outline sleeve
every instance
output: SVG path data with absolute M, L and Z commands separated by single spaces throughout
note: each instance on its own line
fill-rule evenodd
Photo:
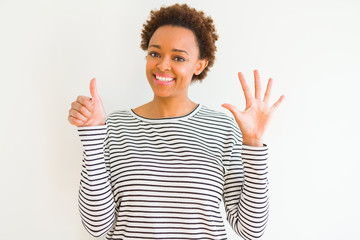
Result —
M 115 206 L 114 199 L 104 158 L 104 148 L 107 129 L 106 125 L 101 126 L 83 127 L 78 127 L 78 132 L 84 149 L 80 184 L 79 191 L 79 210 L 83 225 L 90 234 L 95 237 L 101 236 L 109 231 L 114 224 L 115 218 Z
M 236 233 L 244 239 L 248 240 L 253 239 L 260 239 L 264 232 L 267 224 L 269 210 L 268 189 L 268 180 L 267 176 L 268 172 L 267 162 L 268 150 L 266 144 L 262 147 L 255 147 L 244 145 L 240 143 L 233 145 L 230 156 L 225 167 L 224 202 L 228 221 Z

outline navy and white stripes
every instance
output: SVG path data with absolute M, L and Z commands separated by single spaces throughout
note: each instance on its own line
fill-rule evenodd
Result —
M 240 131 L 234 120 L 221 112 L 212 110 L 199 104 L 192 112 L 185 116 L 173 118 L 149 119 L 137 115 L 132 111 L 116 111 L 108 117 L 104 126 L 82 127 L 78 129 L 84 148 L 84 156 L 79 193 L 79 205 L 82 221 L 86 229 L 94 236 L 100 236 L 106 233 L 107 239 L 149 240 L 154 239 L 172 240 L 199 239 L 218 240 L 227 239 L 223 220 L 219 210 L 219 204 L 224 200 L 228 221 L 236 232 L 245 239 L 258 239 L 264 232 L 268 216 L 267 148 L 267 147 L 252 147 L 243 145 Z

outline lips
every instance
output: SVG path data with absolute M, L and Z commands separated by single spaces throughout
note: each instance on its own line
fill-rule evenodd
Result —
M 175 80 L 175 78 L 167 75 L 159 74 L 154 74 L 155 79 L 159 80 L 160 81 L 171 81 Z
M 155 82 L 156 83 L 160 85 L 168 85 L 173 83 L 174 81 L 175 83 L 175 78 L 168 75 L 162 74 L 153 74 Z

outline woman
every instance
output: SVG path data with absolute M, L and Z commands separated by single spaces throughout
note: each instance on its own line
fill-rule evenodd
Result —
M 273 112 L 283 99 L 283 95 L 271 108 L 267 106 L 273 81 L 269 80 L 264 99 L 260 98 L 261 89 L 258 71 L 254 70 L 255 82 L 255 99 L 251 94 L 243 76 L 239 72 L 239 77 L 246 99 L 246 109 L 242 113 L 229 103 L 222 106 L 231 111 L 236 121 L 224 114 L 191 101 L 188 95 L 188 87 L 192 81 L 202 81 L 214 62 L 216 49 L 215 42 L 218 38 L 211 18 L 185 5 L 176 5 L 151 12 L 150 19 L 144 24 L 141 47 L 147 52 L 146 75 L 154 94 L 152 101 L 129 111 L 118 111 L 111 114 L 106 118 L 104 109 L 96 88 L 95 78 L 91 80 L 90 86 L 91 98 L 80 95 L 69 110 L 69 122 L 78 127 L 79 134 L 84 147 L 84 159 L 79 194 L 79 207 L 83 224 L 92 235 L 99 236 L 107 233 L 107 239 L 226 239 L 226 231 L 218 208 L 222 198 L 224 202 L 228 221 L 236 232 L 245 239 L 256 239 L 262 236 L 266 225 L 268 215 L 267 162 L 267 148 L 261 140 Z

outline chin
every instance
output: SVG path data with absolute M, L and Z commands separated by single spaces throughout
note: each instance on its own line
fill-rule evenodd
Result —
M 171 97 L 173 95 L 173 91 L 170 90 L 172 89 L 161 89 L 160 87 L 156 86 L 152 86 L 152 84 L 150 84 L 153 92 L 154 96 L 161 97 Z
M 171 97 L 171 94 L 167 92 L 155 91 L 153 91 L 154 95 L 155 96 L 163 98 L 166 98 Z

